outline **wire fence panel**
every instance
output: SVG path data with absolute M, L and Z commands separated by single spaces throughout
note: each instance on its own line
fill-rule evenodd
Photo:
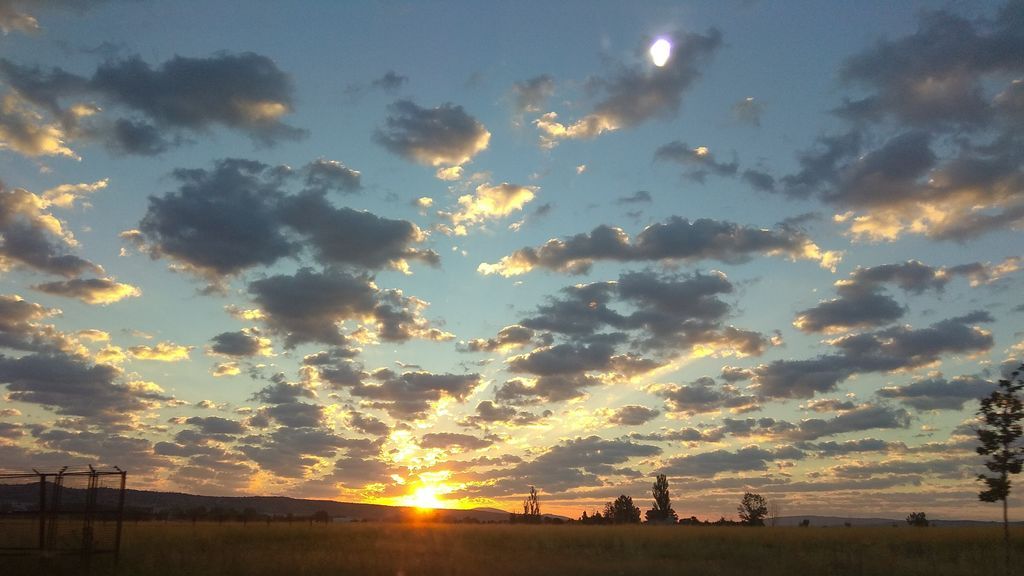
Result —
M 74 469 L 64 468 L 58 471 L 0 472 L 0 555 L 38 555 L 48 557 L 67 555 L 79 555 L 87 559 L 96 554 L 118 555 L 123 524 L 126 472 L 119 469 L 99 470 L 90 466 L 86 469 Z

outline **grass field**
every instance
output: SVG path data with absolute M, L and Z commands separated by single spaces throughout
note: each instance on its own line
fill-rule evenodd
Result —
M 116 573 L 129 576 L 340 575 L 416 576 L 421 575 L 519 575 L 534 576 L 663 574 L 788 576 L 809 575 L 963 575 L 1002 574 L 1001 531 L 987 528 L 715 528 L 711 527 L 442 525 L 349 524 L 343 525 L 237 525 L 153 523 L 126 526 L 121 561 Z M 69 566 L 39 569 L 28 560 L 0 559 L 7 569 L 0 569 L 4 575 L 68 573 Z M 1024 529 L 1013 534 L 1015 559 L 1024 559 Z M 115 574 L 108 561 L 96 560 L 91 574 Z

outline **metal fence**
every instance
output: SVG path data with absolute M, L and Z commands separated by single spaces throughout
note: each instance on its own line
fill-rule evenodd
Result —
M 119 555 L 124 512 L 126 472 L 118 468 L 102 470 L 91 467 L 84 469 L 70 469 L 66 467 L 56 471 L 7 472 L 0 470 L 0 555 L 37 555 L 44 558 L 71 555 L 78 555 L 89 561 L 94 555 L 111 555 L 116 560 Z

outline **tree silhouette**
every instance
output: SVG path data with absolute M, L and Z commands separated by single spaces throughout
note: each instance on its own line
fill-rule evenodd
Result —
M 617 524 L 630 523 L 639 523 L 641 514 L 639 508 L 633 504 L 631 497 L 625 495 L 621 495 L 613 502 L 606 503 L 604 519 L 609 522 Z
M 539 501 L 539 497 L 535 487 L 531 485 L 529 494 L 523 503 L 523 513 L 524 519 L 528 522 L 540 520 L 541 516 Z
M 913 512 L 906 517 L 906 521 L 908 525 L 916 527 L 928 527 L 929 523 L 924 512 Z
M 652 495 L 654 499 L 653 508 L 649 510 L 645 513 L 645 517 L 648 522 L 667 523 L 675 523 L 677 520 L 676 512 L 672 509 L 667 477 L 663 474 L 658 474 L 655 482 L 652 487 Z
M 767 502 L 765 498 L 758 494 L 747 492 L 744 495 L 738 508 L 738 513 L 741 520 L 744 524 L 755 526 L 764 526 L 764 519 L 768 512 Z
M 991 457 L 984 464 L 995 476 L 979 474 L 978 480 L 983 481 L 987 488 L 979 493 L 979 499 L 986 502 L 1002 501 L 1006 566 L 1009 571 L 1010 554 L 1008 512 L 1008 497 L 1012 486 L 1008 475 L 1020 473 L 1024 464 L 1024 447 L 1018 443 L 1023 433 L 1021 422 L 1024 417 L 1024 405 L 1019 395 L 1024 388 L 1023 369 L 1024 363 L 1012 372 L 1009 379 L 1001 379 L 996 390 L 980 400 L 981 404 L 978 414 L 982 416 L 984 426 L 976 430 L 981 445 L 977 449 L 978 454 Z

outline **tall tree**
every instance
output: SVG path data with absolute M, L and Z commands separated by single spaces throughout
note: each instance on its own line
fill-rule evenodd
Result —
M 529 495 L 524 501 L 523 506 L 524 512 L 524 516 L 528 521 L 533 520 L 535 521 L 540 519 L 541 515 L 539 501 L 539 497 L 535 487 L 531 485 Z
M 1007 570 L 1010 556 L 1008 512 L 1008 498 L 1011 487 L 1010 475 L 1020 473 L 1024 464 L 1024 447 L 1019 443 L 1023 433 L 1021 421 L 1024 417 L 1024 405 L 1019 395 L 1024 388 L 1024 363 L 1006 379 L 1001 379 L 996 390 L 980 400 L 981 404 L 978 414 L 982 417 L 984 425 L 976 430 L 981 444 L 977 449 L 978 454 L 990 457 L 984 464 L 994 475 L 978 474 L 978 480 L 985 482 L 986 488 L 979 493 L 979 499 L 986 502 L 1003 501 L 1004 540 Z
M 764 519 L 768 512 L 767 502 L 765 498 L 758 494 L 747 492 L 744 495 L 738 508 L 738 513 L 742 522 L 748 525 L 755 526 L 764 526 Z
M 653 508 L 645 513 L 645 517 L 648 522 L 676 523 L 677 519 L 677 515 L 671 506 L 671 502 L 667 478 L 663 473 L 656 476 L 656 481 L 652 487 L 652 495 L 654 499 Z
M 616 524 L 629 523 L 639 523 L 641 513 L 639 508 L 633 504 L 631 497 L 626 495 L 621 495 L 613 502 L 607 503 L 605 507 L 605 516 L 606 520 Z

